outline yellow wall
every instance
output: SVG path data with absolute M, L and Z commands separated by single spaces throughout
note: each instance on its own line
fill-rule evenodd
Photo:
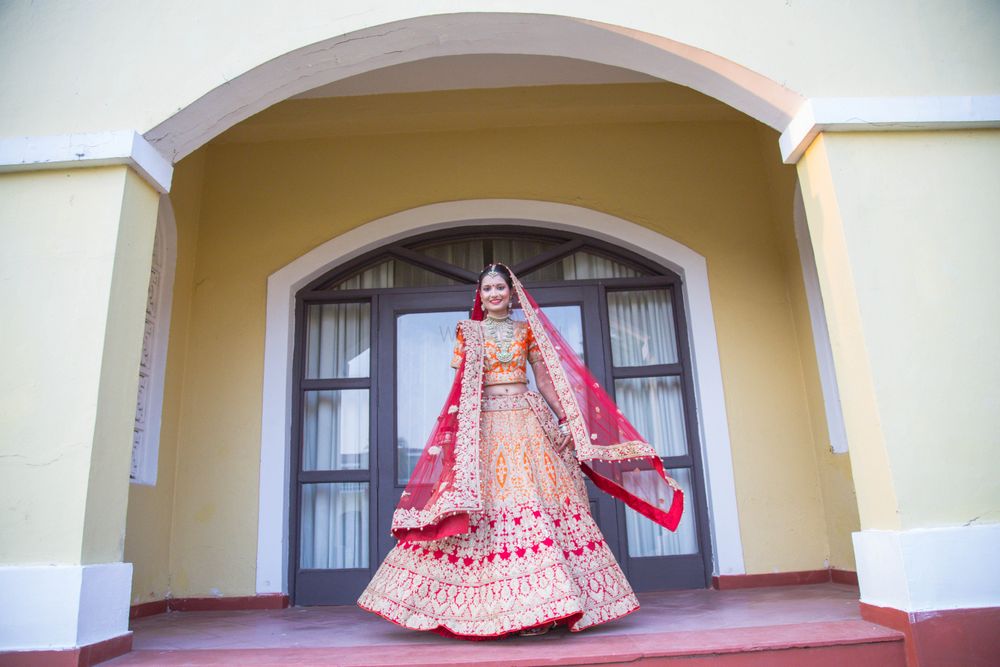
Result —
M 793 199 L 796 182 L 794 171 L 781 165 L 773 133 L 760 126 L 761 164 L 768 178 L 775 233 L 782 248 L 799 359 L 803 376 L 804 393 L 802 397 L 806 402 L 824 512 L 829 552 L 829 565 L 835 568 L 854 571 L 856 566 L 851 534 L 859 528 L 859 518 L 849 453 L 833 453 L 821 384 L 812 327 L 795 230 Z
M 291 51 L 354 31 L 423 15 L 497 11 L 498 3 L 485 0 L 441 0 L 410 3 L 345 0 L 336 3 L 303 1 L 279 8 L 268 0 L 222 0 L 211 3 L 177 0 L 150 26 L 145 5 L 125 0 L 110 0 L 97 11 L 85 3 L 64 4 L 7 2 L 0 6 L 0 63 L 17 63 L 17 67 L 0 67 L 0 87 L 9 103 L 0 106 L 0 136 L 39 135 L 133 128 L 144 133 L 192 102 L 255 67 Z M 893 96 L 995 94 L 1000 86 L 1000 68 L 987 66 L 1000 60 L 1000 10 L 994 0 L 971 0 L 954 7 L 951 3 L 853 3 L 720 0 L 697 3 L 664 3 L 653 0 L 598 1 L 508 0 L 498 9 L 535 15 L 567 15 L 657 35 L 718 55 L 771 79 L 789 90 L 808 97 Z M 913 48 L 914 43 L 932 44 L 934 48 Z
M 159 445 L 157 483 L 153 486 L 131 484 L 129 494 L 124 561 L 133 563 L 133 604 L 164 599 L 170 591 L 170 553 L 177 456 L 178 429 L 181 419 L 181 400 L 187 362 L 187 334 L 191 319 L 190 312 L 204 170 L 204 151 L 193 154 L 176 168 L 170 198 L 176 219 L 177 257 L 162 409 L 162 424 Z
M 778 165 L 776 155 L 762 155 L 758 125 L 748 122 L 581 125 L 365 136 L 242 144 L 216 144 L 207 148 L 200 204 L 177 216 L 181 235 L 197 233 L 197 244 L 181 241 L 182 264 L 194 272 L 176 285 L 174 335 L 186 329 L 186 342 L 171 341 L 169 392 L 172 402 L 164 417 L 165 439 L 175 439 L 176 465 L 170 539 L 170 589 L 174 596 L 254 593 L 265 288 L 266 276 L 316 246 L 366 221 L 427 203 L 460 199 L 508 197 L 569 203 L 608 212 L 658 231 L 706 255 L 719 342 L 747 570 L 753 573 L 853 565 L 844 554 L 847 534 L 828 535 L 826 514 L 844 515 L 849 493 L 828 480 L 822 466 L 840 470 L 843 458 L 818 466 L 822 413 L 815 371 L 803 367 L 813 354 L 797 256 L 789 243 L 792 169 Z M 196 179 L 185 161 L 179 170 L 175 198 L 193 200 Z M 157 589 L 152 567 L 136 567 L 135 598 Z M 141 534 L 128 553 L 146 559 L 163 544 Z M 165 493 L 130 517 L 130 527 L 164 510 Z M 775 205 L 777 189 L 788 199 Z M 134 488 L 133 500 L 150 492 Z
M 156 193 L 136 174 L 124 166 L 80 170 L 0 175 L 0 312 L 4 313 L 0 343 L 0 403 L 3 407 L 0 434 L 0 564 L 82 564 L 116 562 L 122 560 L 130 442 L 134 419 L 141 342 L 155 218 Z
M 903 529 L 988 523 L 1000 520 L 997 502 L 1000 492 L 995 472 L 1000 465 L 995 409 L 1000 403 L 1000 357 L 995 352 L 1000 306 L 988 287 L 997 281 L 995 250 L 1000 244 L 996 213 L 1000 207 L 1000 130 L 973 130 L 961 132 L 837 134 L 823 137 L 811 147 L 800 167 L 811 225 L 816 228 L 821 284 L 839 326 L 832 326 L 837 372 L 857 387 L 871 388 L 844 398 L 855 463 L 863 458 L 867 465 L 855 471 L 864 528 Z

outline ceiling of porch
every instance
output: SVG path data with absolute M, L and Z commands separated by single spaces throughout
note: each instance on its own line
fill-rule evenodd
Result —
M 237 125 L 215 139 L 216 143 L 245 143 L 359 135 L 478 130 L 497 127 L 710 121 L 753 122 L 750 118 L 719 101 L 690 89 L 627 70 L 566 58 L 511 55 L 488 55 L 434 58 L 377 70 L 320 87 L 275 105 Z

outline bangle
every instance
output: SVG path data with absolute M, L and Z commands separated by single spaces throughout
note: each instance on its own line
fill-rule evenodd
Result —
M 558 432 L 564 436 L 569 435 L 569 429 L 567 423 L 560 423 L 558 426 Z
M 568 417 L 566 416 L 563 417 L 558 420 L 559 425 L 560 424 L 563 424 L 568 422 Z

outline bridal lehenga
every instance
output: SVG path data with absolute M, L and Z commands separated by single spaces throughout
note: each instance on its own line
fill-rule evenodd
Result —
M 599 488 L 620 498 L 641 513 L 672 530 L 676 528 L 683 506 L 683 493 L 665 473 L 652 447 L 642 440 L 514 277 L 515 288 L 527 321 L 516 321 L 513 339 L 503 350 L 485 333 L 482 320 L 463 320 L 458 327 L 453 365 L 458 369 L 455 383 L 393 518 L 393 532 L 398 540 L 357 602 L 360 606 L 402 626 L 467 639 L 488 639 L 560 623 L 575 631 L 624 616 L 640 608 L 633 591 L 592 516 L 583 475 L 587 474 Z M 540 392 L 485 396 L 482 386 L 526 381 L 526 365 L 531 362 Z M 559 449 L 555 419 L 549 407 L 556 400 L 569 418 L 572 445 Z M 478 292 L 473 314 L 479 312 Z

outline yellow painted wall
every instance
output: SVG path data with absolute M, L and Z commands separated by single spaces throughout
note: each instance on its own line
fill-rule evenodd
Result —
M 1000 401 L 1000 355 L 996 354 L 996 333 L 1000 325 L 1000 300 L 990 297 L 997 278 L 996 248 L 1000 246 L 997 212 L 1000 208 L 1000 130 L 972 130 L 960 132 L 835 134 L 823 137 L 812 146 L 800 168 L 811 223 L 819 230 L 817 252 L 827 259 L 820 272 L 822 288 L 829 293 L 840 323 L 834 343 L 838 373 L 850 377 L 854 386 L 871 388 L 848 398 L 854 418 L 853 456 L 868 459 L 867 471 L 885 471 L 876 477 L 856 468 L 863 527 L 903 529 L 988 523 L 1000 520 L 1000 485 L 996 478 L 1000 457 L 996 412 Z
M 854 571 L 856 566 L 851 534 L 860 528 L 857 500 L 852 477 L 849 453 L 836 453 L 832 451 L 809 309 L 795 230 L 793 199 L 796 182 L 794 170 L 781 165 L 774 132 L 759 126 L 761 145 L 761 164 L 769 181 L 775 233 L 782 247 L 790 302 L 804 389 L 801 399 L 806 401 L 810 424 L 810 432 L 824 512 L 830 567 Z
M 187 364 L 187 342 L 191 316 L 190 312 L 204 171 L 204 151 L 199 151 L 187 158 L 175 171 L 170 198 L 176 219 L 177 256 L 162 409 L 162 423 L 159 447 L 157 480 L 155 486 L 131 484 L 129 494 L 124 561 L 133 563 L 133 604 L 164 599 L 170 592 L 170 554 L 177 457 L 178 430 L 181 420 L 181 400 Z
M 1000 84 L 1000 68 L 987 66 L 1000 60 L 1000 9 L 994 0 L 970 0 L 960 3 L 867 3 L 716 0 L 697 3 L 665 3 L 654 0 L 579 0 L 571 5 L 555 0 L 440 0 L 411 3 L 346 0 L 335 3 L 302 0 L 277 7 L 270 0 L 222 0 L 211 3 L 177 0 L 150 25 L 146 6 L 126 0 L 105 1 L 98 12 L 86 3 L 68 4 L 33 3 L 22 0 L 0 4 L 0 63 L 17 63 L 17 67 L 0 67 L 0 86 L 7 102 L 0 107 L 0 136 L 57 134 L 133 128 L 144 133 L 198 98 L 255 67 L 298 48 L 359 30 L 423 15 L 499 11 L 538 15 L 567 15 L 664 37 L 721 56 L 806 97 L 996 94 Z M 912 48 L 917 44 L 932 44 L 934 48 Z
M 168 385 L 176 428 L 176 467 L 170 547 L 170 587 L 174 596 L 254 593 L 265 286 L 266 276 L 318 245 L 355 226 L 390 213 L 437 201 L 504 197 L 562 202 L 598 209 L 650 227 L 700 252 L 707 258 L 730 423 L 741 526 L 748 573 L 822 568 L 831 557 L 824 496 L 836 497 L 843 489 L 826 492 L 817 465 L 816 418 L 815 373 L 802 369 L 812 350 L 811 334 L 798 325 L 805 318 L 800 267 L 780 229 L 791 224 L 776 214 L 770 178 L 791 182 L 791 168 L 776 165 L 767 175 L 757 124 L 748 122 L 619 124 L 383 135 L 209 146 L 198 214 L 178 215 L 178 227 L 197 234 L 196 248 L 183 241 L 180 250 L 197 254 L 180 261 L 194 273 L 175 287 L 175 333 L 182 317 L 188 318 L 186 351 L 176 356 L 172 340 L 169 365 L 183 363 L 180 396 Z M 134 596 L 140 599 L 159 585 L 149 573 L 157 568 L 137 567 Z M 175 197 L 198 199 L 186 189 L 197 187 L 184 162 L 179 169 Z M 155 549 L 146 535 L 128 553 L 147 558 Z M 130 527 L 167 501 L 163 497 L 130 517 Z M 843 566 L 848 560 L 839 554 L 833 564 Z M 838 555 L 847 536 L 839 535 Z M 147 492 L 134 488 L 133 499 Z M 831 503 L 842 508 L 843 496 Z
M 81 564 L 118 562 L 122 559 L 130 443 L 134 419 L 142 331 L 155 221 L 156 194 L 141 178 L 125 166 L 81 170 L 0 175 L 0 310 L 5 315 L 0 331 L 0 402 L 3 412 L 0 427 L 0 564 Z

